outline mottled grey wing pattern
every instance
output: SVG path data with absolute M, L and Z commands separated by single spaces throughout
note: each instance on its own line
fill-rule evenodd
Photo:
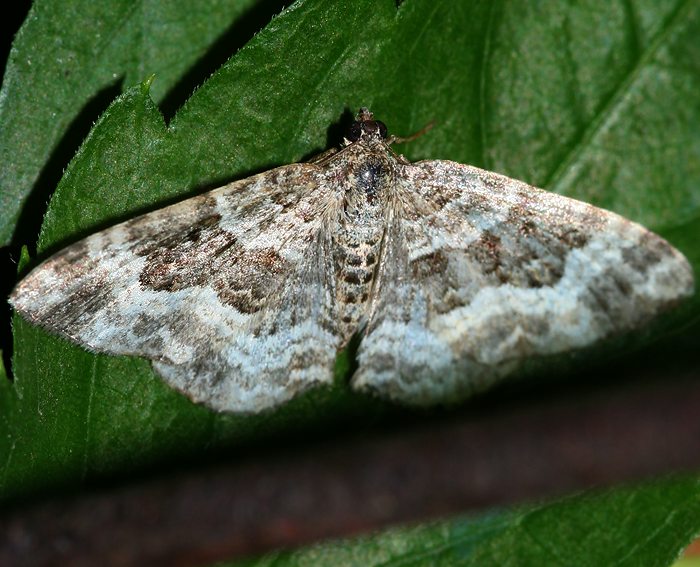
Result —
M 338 343 L 334 305 L 334 274 L 328 210 L 336 198 L 319 180 L 320 170 L 311 164 L 292 164 L 234 183 L 99 232 L 63 250 L 31 273 L 12 294 L 11 303 L 29 320 L 99 352 L 144 356 L 153 360 L 155 369 L 167 382 L 193 399 L 216 409 L 246 412 L 276 405 L 317 384 L 331 382 Z
M 584 347 L 615 333 L 637 327 L 693 292 L 693 275 L 686 259 L 663 239 L 623 217 L 478 168 L 445 161 L 426 161 L 398 167 L 395 199 L 390 207 L 386 241 L 378 272 L 376 290 L 367 328 L 358 352 L 359 369 L 352 382 L 357 389 L 370 390 L 402 402 L 419 405 L 464 398 L 513 371 L 526 358 Z
M 362 335 L 353 385 L 405 403 L 423 405 L 461 399 L 515 370 L 525 359 L 585 347 L 618 332 L 636 328 L 693 292 L 693 274 L 686 259 L 657 235 L 617 215 L 472 167 L 442 160 L 411 164 L 390 150 L 385 126 L 363 107 L 338 152 L 328 153 L 308 164 L 295 164 L 268 171 L 102 231 L 60 252 L 28 275 L 12 294 L 11 302 L 27 319 L 95 351 L 147 357 L 164 380 L 193 399 L 220 411 L 255 412 L 275 406 L 316 384 L 331 383 L 336 352 L 359 330 Z

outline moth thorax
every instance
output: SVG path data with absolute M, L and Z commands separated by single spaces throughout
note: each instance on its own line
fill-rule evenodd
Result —
M 357 163 L 353 168 L 353 173 L 355 189 L 365 197 L 366 201 L 370 206 L 379 204 L 378 201 L 385 197 L 384 193 L 387 187 L 392 181 L 392 173 L 391 164 L 386 161 L 385 156 L 375 154 Z

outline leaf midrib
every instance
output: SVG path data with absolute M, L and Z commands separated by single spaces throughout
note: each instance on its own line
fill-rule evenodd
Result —
M 693 4 L 692 0 L 684 0 L 667 20 L 666 26 L 662 25 L 656 35 L 649 44 L 647 48 L 637 60 L 612 94 L 589 123 L 588 127 L 583 132 L 576 143 L 572 145 L 566 155 L 545 179 L 542 183 L 542 187 L 557 193 L 562 193 L 564 179 L 570 171 L 589 147 L 607 123 L 610 118 L 632 90 L 642 72 L 651 62 L 670 34 L 682 20 Z

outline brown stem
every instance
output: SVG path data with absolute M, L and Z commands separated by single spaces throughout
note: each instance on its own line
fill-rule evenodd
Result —
M 259 458 L 98 492 L 15 509 L 0 516 L 0 565 L 194 565 L 378 529 L 391 524 L 413 522 L 536 499 L 549 498 L 592 486 L 604 486 L 669 472 L 700 468 L 700 384 L 695 370 L 689 369 L 672 380 L 623 381 L 619 386 L 558 395 L 524 403 L 512 402 L 479 414 L 463 412 L 439 423 L 426 419 L 421 428 L 305 449 L 273 460 Z

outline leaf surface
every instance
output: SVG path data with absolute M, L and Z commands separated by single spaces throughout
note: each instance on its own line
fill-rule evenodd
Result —
M 430 133 L 399 149 L 410 159 L 444 158 L 485 167 L 615 210 L 664 234 L 700 268 L 700 159 L 700 96 L 700 59 L 695 39 L 700 33 L 700 3 L 691 1 L 531 6 L 520 4 L 407 0 L 398 7 L 391 0 L 300 0 L 272 21 L 197 90 L 167 124 L 155 103 L 182 75 L 130 88 L 105 111 L 69 165 L 50 204 L 37 246 L 41 257 L 93 231 L 133 215 L 270 167 L 304 159 L 340 141 L 342 119 L 362 105 L 370 107 L 397 134 L 411 134 L 432 120 L 437 124 Z M 272 414 L 245 418 L 215 415 L 162 385 L 144 360 L 93 355 L 15 319 L 14 384 L 3 383 L 0 393 L 0 419 L 7 434 L 0 438 L 0 488 L 9 497 L 196 455 L 207 449 L 266 439 L 283 431 L 342 427 L 383 407 L 349 393 L 342 380 L 348 361 L 340 357 L 337 388 L 313 393 Z M 593 505 L 583 496 L 549 507 L 417 528 L 347 548 L 347 554 L 371 559 L 368 564 L 419 561 L 449 564 L 442 557 L 509 557 L 514 565 L 522 548 L 522 564 L 549 564 L 586 556 L 603 561 L 614 555 L 631 564 L 642 555 L 627 552 L 630 541 L 646 552 L 663 539 L 653 564 L 664 565 L 698 526 L 698 514 L 672 513 L 670 506 L 698 506 L 696 483 L 662 483 L 638 494 L 634 489 L 598 498 Z M 58 126 L 40 112 L 34 124 L 31 108 L 17 113 L 37 130 L 48 129 L 51 140 L 26 158 L 5 159 L 2 174 L 25 185 L 2 209 L 6 228 L 17 222 L 12 203 L 22 200 L 71 120 L 64 116 Z M 131 44 L 129 26 L 111 29 L 111 50 Z M 134 84 L 159 68 L 144 58 L 127 82 Z M 86 94 L 65 84 L 66 107 L 81 108 Z M 27 25 L 48 26 L 52 15 L 35 8 Z M 134 4 L 106 3 L 129 23 Z M 48 52 L 56 47 L 35 32 L 27 41 Z M 54 32 L 66 42 L 77 40 L 78 29 L 68 26 Z M 89 73 L 91 58 L 83 56 L 71 76 Z M 309 562 L 318 549 L 278 561 Z M 57 80 L 51 65 L 45 72 L 47 89 Z M 699 314 L 697 300 L 685 308 L 688 317 Z M 599 550 L 598 543 L 610 529 L 610 545 Z M 343 545 L 329 548 L 329 557 L 344 554 Z M 590 546 L 575 539 L 591 532 Z M 696 326 L 684 336 L 696 337 Z

